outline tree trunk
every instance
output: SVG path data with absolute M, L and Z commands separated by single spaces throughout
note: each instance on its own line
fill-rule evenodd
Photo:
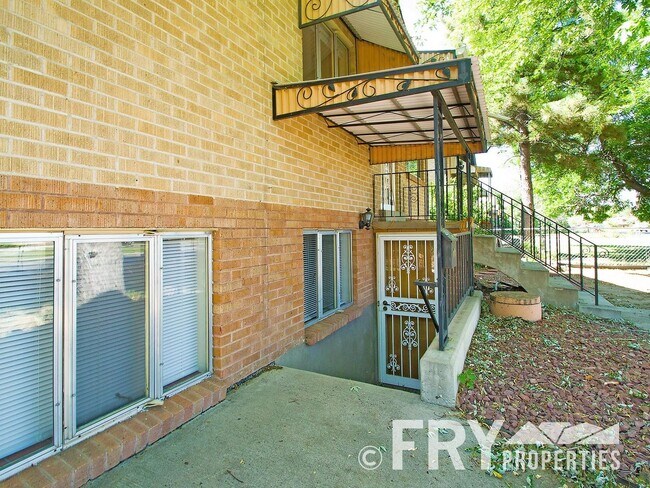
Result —
M 524 205 L 534 210 L 534 205 L 533 188 L 530 156 L 531 152 L 529 121 L 529 116 L 525 113 L 521 113 L 516 118 L 518 130 L 521 136 L 521 140 L 519 143 L 520 169 L 521 198 Z
M 601 134 L 599 138 L 603 150 L 603 154 L 611 163 L 616 173 L 621 179 L 628 189 L 637 191 L 642 198 L 650 198 L 650 187 L 637 179 L 631 171 L 624 161 L 623 161 L 612 151 L 606 147 L 606 142 Z
M 529 115 L 525 112 L 521 112 L 515 118 L 518 130 L 521 137 L 518 147 L 520 160 L 520 171 L 521 201 L 529 210 L 525 210 L 522 206 L 522 212 L 521 219 L 523 230 L 522 243 L 526 243 L 531 246 L 534 239 L 533 225 L 534 225 L 533 215 L 534 209 L 534 203 L 531 164 L 530 156 L 531 152 L 529 123 L 530 119 Z

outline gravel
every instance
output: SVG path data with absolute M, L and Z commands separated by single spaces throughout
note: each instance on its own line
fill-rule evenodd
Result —
M 483 313 L 469 351 L 459 393 L 459 407 L 468 416 L 490 423 L 497 419 L 504 419 L 504 431 L 513 433 L 530 420 L 535 426 L 542 422 L 592 423 L 604 428 L 616 423 L 620 424 L 621 477 L 637 476 L 641 468 L 645 471 L 650 461 L 650 335 L 631 326 L 581 314 L 571 311 L 545 307 L 542 321 L 531 323 L 515 318 L 497 318 L 491 315 L 484 302 Z

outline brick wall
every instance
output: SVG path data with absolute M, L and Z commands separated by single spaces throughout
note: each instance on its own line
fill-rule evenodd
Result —
M 298 28 L 296 0 L 239 0 L 211 2 L 203 0 L 9 0 L 0 7 L 0 230 L 134 229 L 203 230 L 213 231 L 213 358 L 217 384 L 189 415 L 181 412 L 168 428 L 152 423 L 141 448 L 224 396 L 224 388 L 261 368 L 304 339 L 303 306 L 302 234 L 305 229 L 353 229 L 354 310 L 370 305 L 374 300 L 374 233 L 356 230 L 360 212 L 372 204 L 372 181 L 367 149 L 343 131 L 327 129 L 325 121 L 315 115 L 275 122 L 271 118 L 271 82 L 290 82 L 302 79 L 301 33 Z M 115 464 L 102 461 L 112 450 L 99 448 L 80 465 L 93 473 L 75 473 L 76 446 L 15 478 L 18 485 L 33 475 L 57 479 L 48 469 L 63 461 L 67 468 L 61 485 L 78 485 Z M 118 426 L 84 444 L 102 447 L 102 438 L 114 444 L 124 427 Z M 121 444 L 119 460 L 132 454 L 127 445 L 137 433 L 134 429 Z M 174 401 L 187 404 L 201 387 L 193 387 Z M 148 416 L 132 424 L 139 428 Z M 171 413 L 162 412 L 159 424 Z
M 11 0 L 0 11 L 0 174 L 184 193 L 357 212 L 371 203 L 368 150 L 342 131 L 327 129 L 324 120 L 314 115 L 276 123 L 271 120 L 271 82 L 290 82 L 302 79 L 301 35 L 298 25 L 296 0 L 245 0 L 210 2 L 203 0 L 153 0 L 145 3 L 134 0 Z
M 359 212 L 371 203 L 371 178 L 367 150 L 343 131 L 327 129 L 324 120 L 314 115 L 278 122 L 271 120 L 271 81 L 290 82 L 302 79 L 301 33 L 297 25 L 295 0 L 218 2 L 190 1 L 34 1 L 13 0 L 0 9 L 0 166 L 0 229 L 138 228 L 215 229 L 214 357 L 218 376 L 234 381 L 263 366 L 303 338 L 302 230 L 306 228 L 356 229 Z M 372 303 L 374 291 L 373 243 L 370 233 L 355 232 L 355 301 L 360 305 Z
M 156 191 L 110 187 L 3 175 L 0 179 L 0 226 L 11 229 L 61 230 L 77 228 L 198 229 L 213 230 L 213 277 L 215 283 L 213 297 L 213 329 L 215 374 L 229 383 L 233 383 L 267 364 L 304 339 L 302 236 L 304 229 L 353 229 L 353 251 L 354 299 L 356 306 L 363 307 L 374 302 L 374 241 L 372 232 L 357 230 L 359 213 L 328 210 L 311 210 L 298 207 Z

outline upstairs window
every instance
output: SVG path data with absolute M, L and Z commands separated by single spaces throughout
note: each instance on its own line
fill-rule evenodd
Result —
M 304 79 L 308 80 L 329 78 L 347 75 L 351 73 L 350 64 L 350 50 L 341 37 L 331 29 L 322 23 L 303 29 L 303 63 Z
M 308 325 L 352 303 L 352 235 L 350 231 L 314 231 L 305 233 L 303 239 L 304 283 L 304 322 Z

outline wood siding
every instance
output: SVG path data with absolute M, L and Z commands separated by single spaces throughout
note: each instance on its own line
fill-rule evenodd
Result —
M 357 66 L 357 73 L 363 73 L 388 69 L 392 69 L 412 65 L 409 55 L 362 40 L 356 40 Z

